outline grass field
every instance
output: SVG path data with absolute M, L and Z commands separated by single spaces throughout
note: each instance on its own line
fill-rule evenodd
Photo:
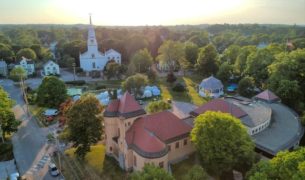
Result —
M 93 146 L 91 146 L 91 151 L 86 155 L 85 159 L 86 163 L 90 166 L 97 172 L 100 174 L 103 172 L 103 168 L 105 155 L 105 146 L 101 144 Z M 75 158 L 75 153 L 74 155 L 75 149 L 76 148 L 72 148 L 67 150 L 64 152 L 71 157 L 74 158 Z
M 176 82 L 172 84 L 167 82 L 166 83 L 166 78 L 159 78 L 157 82 L 157 86 L 159 86 L 161 90 L 162 99 L 166 101 L 168 99 L 176 100 L 178 101 L 189 102 L 194 104 L 198 106 L 203 104 L 208 101 L 207 100 L 207 99 L 200 97 L 197 91 L 197 87 L 200 82 L 200 77 L 194 76 L 186 76 L 182 77 L 179 77 Z M 173 88 L 175 83 L 179 83 L 177 82 L 184 84 L 187 91 L 183 92 L 176 92 L 171 89 Z

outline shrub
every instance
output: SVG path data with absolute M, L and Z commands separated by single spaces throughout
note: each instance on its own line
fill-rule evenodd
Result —
M 180 92 L 184 92 L 185 90 L 185 86 L 180 83 L 177 83 L 172 89 L 173 91 Z
M 176 81 L 177 79 L 173 73 L 169 73 L 167 76 L 167 82 L 172 83 Z
M 66 81 L 65 84 L 76 85 L 80 86 L 86 84 L 85 80 L 76 80 L 74 81 Z
M 95 90 L 106 89 L 106 85 L 96 85 Z
M 170 104 L 163 101 L 153 101 L 155 102 L 151 102 L 147 105 L 146 110 L 150 113 L 154 113 L 163 111 L 171 108 L 171 105 Z

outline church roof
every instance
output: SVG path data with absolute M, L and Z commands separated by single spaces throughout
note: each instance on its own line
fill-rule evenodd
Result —
M 135 117 L 146 113 L 136 100 L 135 100 L 133 96 L 131 96 L 128 92 L 124 92 L 126 93 L 120 98 L 122 99 L 115 100 L 110 103 L 106 109 L 104 113 L 104 116 L 109 117 L 116 117 L 121 116 L 125 118 Z
M 281 99 L 273 93 L 273 92 L 268 89 L 264 91 L 255 96 L 254 99 L 265 100 L 263 101 L 272 102 L 278 101 Z
M 126 140 L 128 147 L 133 149 L 139 154 L 144 157 L 152 158 L 161 157 L 167 153 L 167 148 L 166 144 L 170 143 L 179 139 L 188 137 L 190 131 L 191 131 L 192 127 L 187 124 L 172 113 L 168 111 L 164 111 L 154 114 L 145 116 L 140 118 L 135 121 L 131 127 L 126 133 Z
M 106 51 L 105 54 L 106 55 L 113 53 L 121 54 L 113 49 L 110 49 Z
M 207 111 L 219 111 L 225 113 L 229 113 L 237 118 L 241 118 L 248 115 L 247 114 L 246 112 L 245 112 L 240 108 L 232 103 L 226 101 L 222 99 L 214 99 L 210 101 L 194 110 L 195 111 L 190 112 L 190 115 L 195 116 L 197 116 L 206 112 Z

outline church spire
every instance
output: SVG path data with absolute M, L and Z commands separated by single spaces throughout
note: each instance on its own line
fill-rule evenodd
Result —
M 91 26 L 92 24 L 91 14 L 91 12 L 89 15 L 90 23 Z

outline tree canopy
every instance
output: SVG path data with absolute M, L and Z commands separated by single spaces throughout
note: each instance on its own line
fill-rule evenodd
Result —
M 161 100 L 160 101 L 156 101 L 150 102 L 149 103 L 146 108 L 147 112 L 152 113 L 160 112 L 171 108 L 171 105 L 168 103 L 165 102 Z
M 159 55 L 157 56 L 157 60 L 162 63 L 166 64 L 169 67 L 170 71 L 173 71 L 175 67 L 175 66 L 179 64 L 180 59 L 185 57 L 184 52 L 184 48 L 182 43 L 170 40 L 166 41 L 165 40 L 158 50 Z
M 66 100 L 67 96 L 67 92 L 66 87 L 63 81 L 54 76 L 46 76 L 42 81 L 42 82 L 38 89 L 37 94 L 37 101 L 38 105 L 46 107 L 51 107 L 58 108 L 60 104 L 64 102 Z
M 181 178 L 184 180 L 207 180 L 208 178 L 208 176 L 205 170 L 199 165 L 195 165 L 190 169 L 189 169 L 187 173 Z
M 13 81 L 18 82 L 22 79 L 20 78 L 25 79 L 27 77 L 27 73 L 23 67 L 19 66 L 20 67 L 15 67 L 11 70 L 10 75 L 10 77 Z
M 249 97 L 249 98 L 253 96 L 254 94 L 255 83 L 253 78 L 248 76 L 246 77 L 245 77 L 239 81 L 238 86 L 237 92 L 242 96 Z
M 138 74 L 134 74 L 136 75 L 130 76 L 122 83 L 122 85 L 123 89 L 129 91 L 131 93 L 135 93 L 136 96 L 141 95 L 141 88 L 147 85 L 148 83 L 148 79 L 146 75 Z
M 34 50 L 33 50 L 29 48 L 26 48 L 19 50 L 16 55 L 18 60 L 21 60 L 22 57 L 24 57 L 28 59 L 35 60 L 36 60 L 37 56 Z
M 173 176 L 168 173 L 162 168 L 157 167 L 153 165 L 147 164 L 146 164 L 143 169 L 142 171 L 135 172 L 131 174 L 131 180 L 174 180 Z
M 199 52 L 197 62 L 195 66 L 199 74 L 200 74 L 207 77 L 214 74 L 214 75 L 217 73 L 218 69 L 218 54 L 215 47 L 211 44 L 208 45 L 200 49 Z
M 100 104 L 99 100 L 95 96 L 91 94 L 85 94 L 69 108 L 67 115 L 67 122 L 69 134 L 68 136 L 68 140 L 74 142 L 73 146 L 76 147 L 76 154 L 82 161 L 85 156 L 90 150 L 90 146 L 96 143 L 101 139 L 102 133 L 102 122 L 103 118 L 100 114 L 104 108 Z
M 305 179 L 305 148 L 301 146 L 298 150 L 290 152 L 286 151 L 282 152 L 279 152 L 274 158 L 269 161 L 266 161 L 262 160 L 251 168 L 251 169 L 247 174 L 247 178 L 250 180 L 273 179 L 284 180 L 288 179 L 297 180 Z
M 254 144 L 251 138 L 247 133 L 246 128 L 241 124 L 240 120 L 234 117 L 229 114 L 218 112 L 213 112 L 209 111 L 196 117 L 194 124 L 194 127 L 191 132 L 191 138 L 192 142 L 194 142 L 196 149 L 200 156 L 201 162 L 204 168 L 210 173 L 219 177 L 224 173 L 228 172 L 232 172 L 233 169 L 244 171 L 251 167 L 251 166 L 254 161 Z
M 148 71 L 153 63 L 153 59 L 147 48 L 139 50 L 132 56 L 131 61 L 136 68 L 136 72 L 139 73 L 144 73 Z

